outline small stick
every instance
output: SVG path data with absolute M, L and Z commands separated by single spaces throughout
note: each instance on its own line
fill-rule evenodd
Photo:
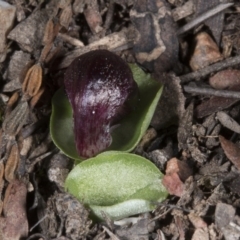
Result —
M 240 99 L 240 92 L 236 91 L 222 90 L 218 90 L 210 88 L 206 88 L 191 86 L 183 86 L 184 91 L 188 93 L 191 93 L 201 95 L 206 95 L 222 97 L 229 98 L 233 98 Z
M 69 43 L 74 46 L 79 47 L 84 47 L 84 46 L 83 42 L 78 39 L 72 37 L 66 34 L 60 33 L 58 33 L 58 37 L 62 38 L 63 40 Z
M 34 167 L 37 163 L 41 161 L 55 152 L 56 152 L 56 148 L 55 150 L 47 152 L 38 157 L 35 158 L 28 167 L 27 170 L 28 173 L 31 173 L 32 172 Z
M 27 238 L 26 240 L 30 240 L 34 239 L 38 238 L 36 239 L 47 240 L 47 239 L 43 234 L 39 233 L 36 233 L 32 235 Z
M 229 7 L 235 4 L 233 3 L 223 3 L 221 4 L 220 4 L 206 12 L 205 12 L 197 17 L 193 20 L 188 23 L 179 29 L 177 32 L 178 35 L 182 34 L 198 25 L 203 22 L 207 19 L 213 16 Z
M 200 79 L 205 77 L 209 74 L 213 72 L 216 72 L 220 70 L 240 64 L 240 56 L 238 55 L 239 56 L 228 58 L 220 62 L 213 64 L 202 69 L 194 72 L 189 73 L 185 75 L 180 76 L 181 82 L 181 83 L 185 83 L 190 81 L 193 80 L 200 80 Z
M 110 25 L 111 25 L 114 12 L 114 6 L 115 4 L 113 0 L 110 0 L 110 1 L 107 14 L 106 17 L 106 19 L 103 27 L 104 27 L 105 30 L 109 29 Z
M 41 218 L 38 222 L 34 224 L 34 227 L 33 225 L 29 231 L 31 232 L 35 227 L 36 227 L 43 221 L 48 217 L 50 217 L 46 214 L 45 216 Z

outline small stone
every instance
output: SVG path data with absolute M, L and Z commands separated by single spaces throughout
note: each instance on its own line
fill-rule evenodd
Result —
M 215 214 L 215 221 L 216 225 L 221 229 L 222 228 L 228 227 L 227 226 L 234 218 L 236 210 L 235 209 L 233 206 L 223 203 L 218 203 L 216 207 Z
M 169 175 L 175 172 L 176 173 L 177 173 L 182 181 L 185 181 L 188 177 L 192 175 L 192 171 L 189 166 L 188 166 L 186 162 L 178 160 L 177 158 L 172 158 L 167 162 L 166 175 Z
M 162 181 L 163 184 L 166 188 L 169 193 L 169 194 L 179 196 L 177 197 L 181 197 L 183 195 L 184 191 L 184 184 L 180 179 L 177 173 L 175 171 L 174 173 L 167 175 L 165 175 Z
M 203 68 L 222 59 L 222 56 L 217 45 L 216 44 L 208 34 L 204 32 L 200 32 L 196 37 L 196 46 L 192 57 L 190 61 L 190 65 L 193 71 L 194 70 L 195 71 Z

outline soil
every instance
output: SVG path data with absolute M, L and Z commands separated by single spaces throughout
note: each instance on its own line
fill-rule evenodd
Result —
M 0 169 L 0 239 L 6 240 L 41 239 L 74 240 L 83 239 L 141 240 L 186 239 L 226 240 L 240 239 L 240 136 L 240 107 L 239 103 L 240 95 L 240 5 L 238 1 L 221 3 L 217 0 L 151 0 L 147 1 L 121 0 L 73 0 L 23 1 L 8 0 L 0 2 L 0 87 L 1 154 Z M 136 63 L 157 81 L 164 85 L 164 90 L 149 127 L 133 153 L 143 156 L 153 162 L 164 175 L 162 182 L 169 194 L 165 201 L 158 203 L 154 211 L 142 214 L 118 221 L 112 221 L 106 214 L 102 223 L 93 220 L 89 209 L 64 190 L 64 181 L 74 164 L 73 160 L 62 153 L 53 143 L 50 132 L 50 119 L 52 111 L 51 100 L 57 90 L 63 86 L 64 72 L 74 59 L 85 53 L 97 49 L 106 49 L 117 54 L 129 63 Z

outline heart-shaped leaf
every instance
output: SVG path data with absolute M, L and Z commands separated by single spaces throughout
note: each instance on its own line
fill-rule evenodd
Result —
M 138 86 L 140 99 L 135 109 L 121 121 L 119 123 L 118 127 L 112 131 L 112 143 L 107 150 L 115 150 L 129 152 L 135 148 L 149 125 L 162 92 L 162 86 L 150 77 L 150 75 L 145 73 L 136 65 L 131 64 L 130 66 L 133 73 L 133 76 Z M 68 157 L 78 160 L 82 160 L 78 154 L 75 145 L 73 127 L 73 119 L 71 106 L 63 89 L 57 91 L 52 100 L 52 112 L 50 124 L 50 129 L 53 140 L 56 146 L 64 152 Z M 96 122 L 96 128 L 98 127 Z
M 66 189 L 80 201 L 90 207 L 97 216 L 101 218 L 101 211 L 105 211 L 113 220 L 143 212 L 151 211 L 154 207 L 154 202 L 163 200 L 167 197 L 167 192 L 161 181 L 163 175 L 155 165 L 146 159 L 137 155 L 133 154 L 115 151 L 106 152 L 82 162 L 74 167 L 67 177 L 65 184 Z

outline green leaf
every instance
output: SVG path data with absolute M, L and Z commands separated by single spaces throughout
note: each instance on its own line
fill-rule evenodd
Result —
M 160 84 L 152 79 L 149 74 L 145 74 L 137 65 L 130 64 L 135 81 L 138 85 L 140 99 L 136 108 L 132 113 L 128 115 L 120 122 L 118 127 L 113 130 L 112 134 L 112 143 L 107 150 L 115 150 L 129 152 L 134 149 L 147 129 L 149 125 L 162 92 L 162 88 Z M 50 130 L 52 138 L 56 146 L 64 152 L 68 157 L 78 160 L 83 160 L 78 155 L 75 145 L 73 129 L 73 120 L 71 106 L 62 88 L 57 91 L 52 100 L 52 112 L 50 124 Z
M 154 207 L 153 202 L 160 201 L 166 198 L 167 192 L 161 182 L 162 177 L 163 175 L 155 165 L 146 159 L 137 155 L 133 154 L 115 151 L 108 151 L 110 152 L 105 152 L 95 157 L 82 162 L 74 167 L 74 168 L 69 174 L 65 183 L 65 188 L 80 201 L 90 207 L 99 218 L 101 211 L 105 211 L 108 215 L 114 219 L 118 219 L 120 217 L 133 215 L 142 212 L 151 211 Z
M 151 202 L 147 200 L 135 199 L 130 199 L 132 200 L 127 200 L 121 203 L 110 206 L 97 206 L 91 205 L 90 208 L 91 209 L 93 213 L 93 217 L 104 220 L 103 212 L 108 215 L 111 219 L 115 220 L 119 220 L 127 217 L 151 211 L 155 209 L 156 207 L 155 203 L 151 203 Z
M 72 109 L 67 97 L 65 94 L 63 89 L 59 89 L 55 94 L 52 100 L 52 113 L 50 121 L 50 132 L 53 140 L 56 146 L 60 149 L 61 149 L 64 154 L 71 158 L 76 159 L 80 159 L 76 149 L 74 136 L 73 129 Z
M 146 74 L 141 68 L 134 64 L 130 64 L 130 67 L 133 73 L 134 80 L 137 82 L 139 90 L 140 100 L 137 107 L 135 111 L 134 111 L 129 115 L 121 121 L 120 126 L 113 131 L 112 135 L 113 141 L 111 145 L 108 150 L 115 150 L 129 152 L 133 150 L 141 139 L 143 135 L 147 129 L 149 125 L 159 100 L 162 92 L 162 88 L 160 84 L 151 78 L 150 74 Z

